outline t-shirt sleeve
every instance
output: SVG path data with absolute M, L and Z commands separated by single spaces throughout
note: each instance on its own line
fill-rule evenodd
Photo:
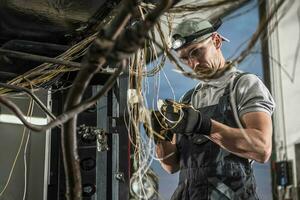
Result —
M 263 83 L 256 75 L 252 74 L 248 74 L 243 76 L 238 80 L 234 89 L 235 90 L 236 100 L 237 109 L 239 114 L 239 117 L 241 117 L 245 114 L 251 112 L 260 112 L 260 111 L 268 113 L 271 116 L 274 111 L 275 107 L 275 103 L 274 100 L 269 91 Z

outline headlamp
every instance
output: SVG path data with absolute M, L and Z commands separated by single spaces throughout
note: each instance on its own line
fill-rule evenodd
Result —
M 173 37 L 172 48 L 176 50 L 177 49 L 178 49 L 183 46 L 186 42 L 185 38 L 180 36 L 181 35 L 176 34 L 178 35 L 176 39 L 175 39 L 173 35 Z
M 210 24 L 211 26 L 197 31 L 191 34 L 186 36 L 182 36 L 182 35 L 177 33 L 172 36 L 172 49 L 177 50 L 184 46 L 193 42 L 197 40 L 201 41 L 207 38 L 220 27 L 222 23 L 221 19 L 219 19 L 212 25 Z M 225 40 L 228 41 L 228 39 L 221 37 Z
M 185 37 L 180 36 L 182 35 L 177 34 L 173 35 L 173 37 L 172 47 L 175 51 L 176 50 L 192 42 L 201 37 L 207 35 L 205 34 L 213 33 L 215 31 L 214 28 L 207 28 L 202 30 Z M 204 37 L 203 39 L 205 39 Z

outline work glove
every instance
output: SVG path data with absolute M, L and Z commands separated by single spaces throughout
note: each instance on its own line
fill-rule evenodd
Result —
M 146 133 L 148 137 L 154 139 L 155 144 L 156 144 L 161 141 L 172 141 L 173 135 L 173 133 L 165 127 L 169 126 L 168 125 L 164 123 L 163 117 L 160 113 L 159 111 L 154 110 L 150 112 L 151 126 L 149 124 L 145 123 L 144 124 L 144 128 Z
M 161 107 L 161 111 L 167 120 L 164 121 L 167 125 L 169 130 L 170 130 L 174 133 L 179 134 L 183 134 L 187 135 L 196 134 L 209 135 L 211 131 L 211 125 L 212 123 L 210 118 L 204 115 L 199 111 L 194 109 L 191 105 L 186 105 L 170 100 L 166 99 Z

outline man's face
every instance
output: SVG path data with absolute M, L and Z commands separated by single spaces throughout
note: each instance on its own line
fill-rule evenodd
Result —
M 198 43 L 191 44 L 177 51 L 179 59 L 184 63 L 187 65 L 197 73 L 208 73 L 217 68 L 218 68 L 219 64 L 218 60 L 218 50 L 214 44 L 213 39 L 214 41 L 214 35 L 207 39 Z

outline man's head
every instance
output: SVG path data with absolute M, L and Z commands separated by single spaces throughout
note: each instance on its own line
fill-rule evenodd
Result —
M 219 69 L 223 68 L 225 64 L 225 60 L 222 54 L 221 50 L 222 40 L 228 41 L 228 40 L 215 31 L 221 26 L 221 20 L 213 24 L 206 20 L 200 19 L 188 19 L 190 20 L 185 20 L 176 27 L 174 31 L 172 47 L 178 54 L 179 59 L 190 67 L 201 77 L 207 79 L 212 78 L 217 73 Z

